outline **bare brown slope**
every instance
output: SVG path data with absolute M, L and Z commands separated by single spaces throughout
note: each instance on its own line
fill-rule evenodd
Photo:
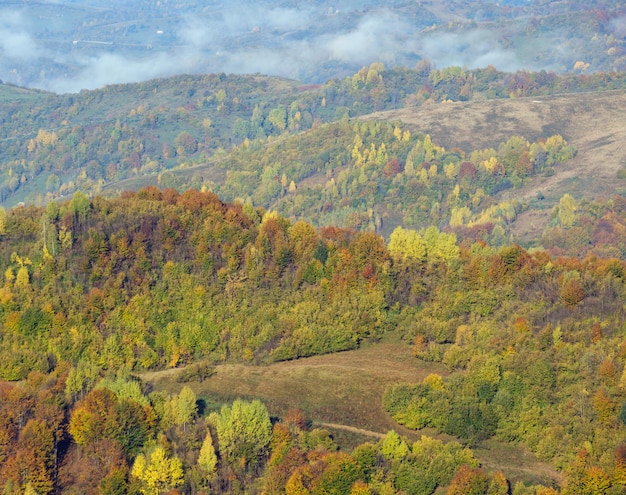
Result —
M 617 171 L 626 165 L 626 92 L 621 90 L 598 93 L 572 94 L 544 97 L 440 104 L 432 106 L 408 108 L 372 114 L 363 118 L 375 119 L 400 120 L 416 131 L 430 134 L 434 142 L 448 148 L 459 148 L 467 152 L 488 147 L 494 147 L 514 135 L 521 135 L 530 140 L 560 134 L 578 149 L 577 156 L 569 162 L 558 166 L 553 177 L 538 177 L 520 190 L 506 192 L 512 197 L 524 200 L 534 199 L 540 190 L 546 197 L 547 208 L 542 211 L 529 211 L 516 222 L 515 232 L 524 237 L 540 234 L 547 221 L 550 207 L 567 191 L 578 198 L 608 198 L 626 187 L 626 181 L 616 179 Z

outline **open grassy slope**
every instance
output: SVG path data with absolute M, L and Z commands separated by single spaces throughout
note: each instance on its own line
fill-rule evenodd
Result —
M 5 84 L 0 84 L 0 103 L 12 103 L 16 102 L 24 104 L 41 99 L 46 98 L 46 93 L 42 91 L 31 89 Z
M 239 397 L 261 399 L 273 416 L 283 416 L 289 409 L 300 408 L 313 425 L 329 429 L 342 446 L 349 447 L 357 442 L 376 441 L 381 435 L 392 429 L 416 441 L 423 434 L 443 439 L 452 438 L 429 429 L 416 432 L 400 426 L 384 411 L 381 402 L 385 388 L 392 383 L 419 383 L 430 373 L 447 374 L 441 364 L 427 363 L 413 358 L 409 345 L 389 336 L 383 342 L 367 345 L 357 350 L 283 362 L 262 366 L 238 364 L 217 365 L 215 375 L 201 383 L 189 384 L 197 395 L 205 399 L 209 410 L 217 409 L 220 405 Z M 509 479 L 544 483 L 560 479 L 559 474 L 548 465 L 540 462 L 529 452 L 521 447 L 504 444 L 492 439 L 484 443 L 475 453 L 488 470 L 502 470 Z M 141 373 L 141 378 L 156 390 L 164 390 L 171 393 L 178 392 L 182 385 L 175 380 L 180 369 Z
M 515 232 L 524 239 L 539 236 L 548 219 L 551 207 L 566 191 L 577 198 L 607 198 L 626 189 L 626 181 L 617 179 L 617 172 L 626 167 L 626 91 L 611 91 L 602 93 L 566 94 L 557 96 L 453 103 L 395 110 L 367 115 L 368 119 L 400 120 L 415 130 L 430 134 L 434 142 L 441 144 L 447 148 L 460 148 L 466 152 L 496 146 L 514 135 L 520 135 L 531 141 L 559 133 L 579 151 L 573 160 L 555 167 L 555 174 L 550 177 L 536 177 L 522 188 L 504 192 L 508 197 L 531 201 L 541 192 L 546 198 L 543 209 L 531 209 L 519 217 L 513 227 Z

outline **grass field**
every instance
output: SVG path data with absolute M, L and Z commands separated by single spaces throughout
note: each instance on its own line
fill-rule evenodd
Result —
M 383 342 L 368 344 L 356 350 L 266 365 L 229 364 L 217 366 L 215 375 L 203 382 L 189 384 L 199 398 L 204 399 L 207 412 L 218 409 L 224 403 L 240 398 L 257 398 L 263 401 L 273 416 L 281 418 L 288 409 L 299 408 L 314 425 L 329 429 L 339 445 L 347 449 L 365 441 L 375 441 L 392 428 L 414 441 L 424 434 L 446 440 L 452 439 L 433 430 L 411 431 L 397 424 L 382 408 L 381 401 L 385 389 L 388 385 L 403 382 L 420 382 L 430 373 L 446 374 L 442 365 L 418 361 L 411 355 L 411 346 L 393 337 L 387 337 Z M 501 470 L 513 481 L 519 480 L 531 483 L 557 481 L 561 478 L 554 469 L 538 460 L 524 448 L 490 440 L 475 451 L 485 467 L 490 470 Z M 183 386 L 175 380 L 180 370 L 171 370 L 144 373 L 140 377 L 155 389 L 175 393 Z

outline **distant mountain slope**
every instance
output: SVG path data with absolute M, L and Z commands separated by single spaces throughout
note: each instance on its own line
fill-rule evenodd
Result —
M 576 157 L 556 168 L 551 177 L 537 176 L 520 190 L 508 190 L 505 194 L 513 198 L 525 200 L 534 199 L 540 191 L 552 206 L 565 192 L 581 199 L 608 198 L 626 189 L 626 181 L 617 178 L 617 172 L 626 167 L 626 92 L 620 90 L 600 93 L 570 94 L 552 96 L 454 103 L 386 111 L 368 115 L 364 119 L 400 120 L 414 130 L 430 134 L 434 142 L 449 148 L 457 147 L 469 152 L 474 149 L 493 147 L 517 134 L 531 140 L 559 133 L 578 150 Z M 524 237 L 540 234 L 547 221 L 550 209 L 541 211 L 533 210 L 523 213 L 517 220 L 513 231 Z
M 418 229 L 433 224 L 443 228 L 466 207 L 470 208 L 460 226 L 483 225 L 490 232 L 489 223 L 497 224 L 516 239 L 528 243 L 539 243 L 554 207 L 565 193 L 571 193 L 576 200 L 607 199 L 624 191 L 626 184 L 619 173 L 626 166 L 626 150 L 621 146 L 626 137 L 626 91 L 611 91 L 603 93 L 566 94 L 549 97 L 518 98 L 430 105 L 373 113 L 358 119 L 374 127 L 357 129 L 356 121 L 330 124 L 263 144 L 241 147 L 222 157 L 194 167 L 169 171 L 158 176 L 144 177 L 113 183 L 106 191 L 111 192 L 153 184 L 171 187 L 193 186 L 209 188 L 228 200 L 240 199 L 274 209 L 286 216 L 305 219 L 319 225 L 337 224 L 359 229 L 375 229 L 386 236 L 398 225 Z M 576 151 L 575 157 L 544 170 L 536 166 L 531 174 L 517 175 L 510 164 L 508 172 L 494 182 L 483 174 L 467 183 L 459 179 L 461 161 L 471 161 L 479 169 L 482 158 L 472 157 L 475 151 L 491 149 L 502 158 L 502 144 L 519 135 L 530 143 L 543 141 L 553 135 L 561 135 Z M 412 166 L 416 172 L 407 172 L 408 150 L 425 135 L 430 135 L 435 146 L 444 146 L 445 153 L 436 152 L 426 166 L 422 155 Z M 358 134 L 367 149 L 385 143 L 387 157 L 362 168 L 355 164 L 353 149 Z M 394 121 L 413 136 L 405 143 L 396 139 Z M 432 166 L 436 168 L 433 180 L 410 179 Z M 453 201 L 450 195 L 458 182 L 461 197 Z M 385 168 L 394 157 L 400 172 Z M 476 196 L 481 189 L 488 195 L 483 201 Z M 455 164 L 449 175 L 443 171 L 451 162 Z
M 626 69 L 624 16 L 626 11 L 620 0 L 566 1 L 524 0 L 491 1 L 475 0 L 445 0 L 377 2 L 372 0 L 345 1 L 269 0 L 229 2 L 155 2 L 150 0 L 93 2 L 78 0 L 47 2 L 4 2 L 0 7 L 0 26 L 6 34 L 0 56 L 0 73 L 5 81 L 67 93 L 103 87 L 107 84 L 134 82 L 177 74 L 206 72 L 247 73 L 261 72 L 317 83 L 351 74 L 361 66 L 380 61 L 390 66 L 412 67 L 421 59 L 429 59 L 441 67 L 455 65 L 473 68 L 492 64 L 501 70 L 605 71 Z
M 600 73 L 587 76 L 521 72 L 508 74 L 490 67 L 470 71 L 457 66 L 439 70 L 426 65 L 410 70 L 374 64 L 343 80 L 332 80 L 321 86 L 265 76 L 228 76 L 221 74 L 176 77 L 59 96 L 0 84 L 0 200 L 4 207 L 24 203 L 40 203 L 66 197 L 78 190 L 88 194 L 114 194 L 151 184 L 184 190 L 190 187 L 212 191 L 225 200 L 246 202 L 272 209 L 292 219 L 303 219 L 318 225 L 337 225 L 389 235 L 397 225 L 418 230 L 432 225 L 500 244 L 510 241 L 510 233 L 530 242 L 544 231 L 550 211 L 565 191 L 579 197 L 606 197 L 621 191 L 617 173 L 625 162 L 620 147 L 623 123 L 624 91 L 626 79 L 625 73 Z M 569 161 L 575 148 L 579 155 Z

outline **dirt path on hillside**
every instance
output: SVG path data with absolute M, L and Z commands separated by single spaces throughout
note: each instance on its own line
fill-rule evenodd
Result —
M 384 342 L 368 345 L 361 349 L 265 365 L 228 364 L 216 366 L 216 374 L 201 383 L 188 383 L 196 394 L 205 400 L 208 410 L 218 410 L 222 404 L 238 398 L 262 400 L 274 417 L 282 417 L 291 409 L 301 409 L 313 425 L 329 429 L 341 445 L 349 447 L 371 439 L 382 439 L 392 428 L 413 442 L 425 435 L 447 441 L 455 439 L 431 429 L 416 431 L 398 425 L 382 407 L 382 398 L 387 385 L 401 383 L 420 383 L 429 373 L 448 374 L 441 364 L 420 362 L 412 356 L 410 345 L 392 338 Z M 531 453 L 521 447 L 490 440 L 487 448 L 475 451 L 481 462 L 488 470 L 501 470 L 512 480 L 520 480 L 533 483 L 560 479 L 559 474 L 549 465 L 538 461 Z M 143 373 L 139 376 L 154 389 L 173 393 L 179 391 L 182 385 L 176 381 L 180 368 L 161 371 Z
M 342 430 L 378 439 L 383 439 L 386 435 L 382 433 L 372 431 L 354 427 L 346 425 L 331 423 L 325 423 L 316 423 L 316 426 L 326 427 L 326 428 Z

